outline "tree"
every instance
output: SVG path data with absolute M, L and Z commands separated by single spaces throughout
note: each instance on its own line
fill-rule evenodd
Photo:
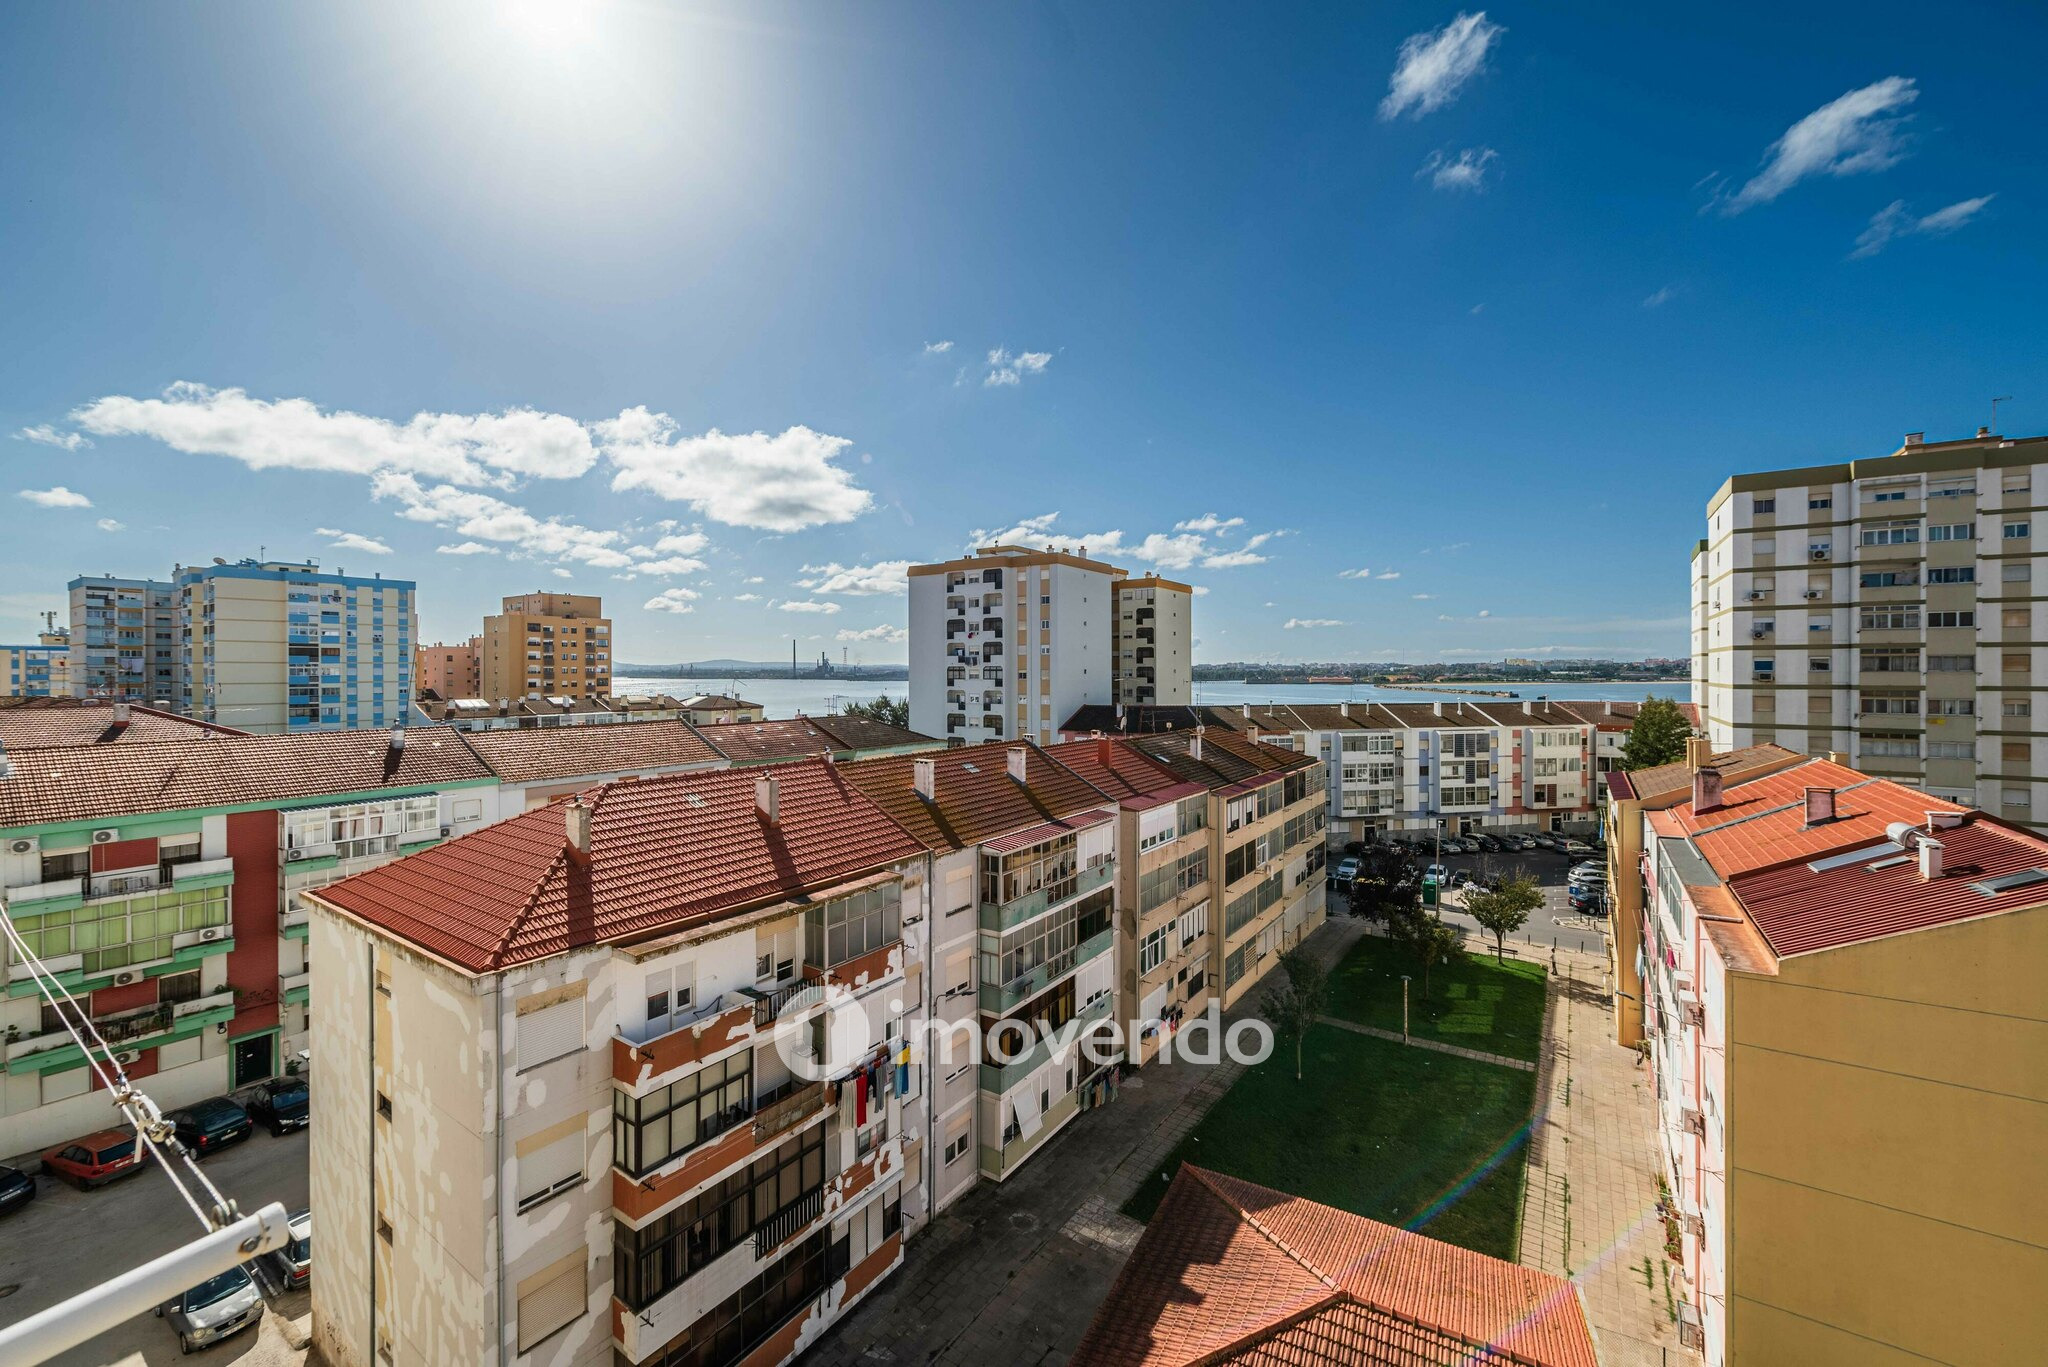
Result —
M 1533 875 L 1518 869 L 1494 888 L 1468 894 L 1464 906 L 1477 922 L 1496 939 L 1497 960 L 1504 959 L 1504 937 L 1521 929 L 1528 921 L 1532 913 L 1544 905 L 1544 896 Z
M 1377 843 L 1365 846 L 1350 891 L 1350 914 L 1370 920 L 1385 920 L 1395 909 L 1418 904 L 1421 887 L 1421 869 L 1404 846 L 1391 843 Z
M 1431 968 L 1437 963 L 1455 960 L 1464 953 L 1463 935 L 1456 927 L 1444 922 L 1433 910 L 1416 905 L 1395 910 L 1388 916 L 1388 935 L 1421 962 L 1424 977 L 1423 1000 L 1429 1000 Z
M 1691 724 L 1673 699 L 1651 696 L 1643 702 L 1625 741 L 1622 758 L 1623 768 L 1630 771 L 1672 763 L 1685 757 L 1687 739 L 1693 734 Z
M 909 707 L 907 699 L 896 700 L 884 695 L 866 703 L 847 701 L 842 705 L 842 715 L 861 717 L 905 730 L 909 730 Z
M 1292 1040 L 1296 1056 L 1297 1080 L 1302 1078 L 1302 1050 L 1306 1034 L 1322 1014 L 1327 998 L 1328 983 L 1327 970 L 1319 956 L 1301 944 L 1280 953 L 1279 967 L 1285 972 L 1286 985 L 1269 988 L 1262 996 L 1260 1009 L 1279 1035 Z

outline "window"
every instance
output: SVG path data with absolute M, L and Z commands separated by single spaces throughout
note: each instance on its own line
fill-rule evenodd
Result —
M 2030 672 L 2030 656 L 2025 652 L 2004 652 L 2001 658 L 2001 671 L 2005 673 L 2021 673 Z
M 1891 487 L 1889 488 L 1875 488 L 1867 490 L 1867 501 L 1877 503 L 1904 502 L 1910 492 L 1904 487 Z
M 2031 808 L 2031 793 L 2025 789 L 2015 789 L 2010 788 L 2002 790 L 2002 806 L 2009 808 Z
M 956 1132 L 948 1137 L 943 1150 L 943 1163 L 949 1166 L 959 1158 L 967 1153 L 970 1147 L 970 1130 L 965 1118 L 963 1117 Z
M 1863 630 L 1917 630 L 1920 624 L 1918 607 L 1875 607 L 1861 609 L 1859 616 L 1859 627 Z
M 2031 744 L 2026 741 L 2006 741 L 2001 743 L 2001 757 L 2003 761 L 2025 764 L 2031 761 Z
M 376 1093 L 375 1105 L 378 1116 L 386 1120 L 391 1120 L 394 1114 L 392 1101 L 388 1096 L 380 1091 Z
M 521 1212 L 531 1210 L 557 1195 L 580 1185 L 584 1181 L 586 1151 L 584 1134 L 579 1126 L 575 1131 L 516 1159 L 519 1194 L 517 1208 Z
M 1224 977 L 1226 987 L 1240 981 L 1246 973 L 1248 953 L 1250 949 L 1248 945 L 1238 949 L 1226 957 L 1224 968 Z
M 614 1165 L 634 1176 L 641 1176 L 722 1133 L 753 1113 L 752 1048 L 746 1048 L 703 1067 L 677 1082 L 635 1098 L 622 1091 L 614 1091 Z
M 2003 582 L 2031 582 L 2031 562 L 2007 562 L 2002 567 L 2001 578 Z
M 1866 714 L 1919 715 L 1921 708 L 1919 696 L 1910 694 L 1866 694 L 1861 697 L 1859 705 L 1861 711 Z
M 1139 954 L 1139 973 L 1143 975 L 1152 972 L 1164 962 L 1167 946 L 1167 940 L 1170 927 L 1163 926 L 1147 934 L 1141 942 Z
M 1831 509 L 1832 505 L 1831 496 L 1815 496 L 1808 499 L 1809 510 L 1814 511 Z
M 1974 476 L 1930 481 L 1926 496 L 1932 498 L 1974 496 L 1977 492 Z
M 1831 541 L 1810 541 L 1809 550 L 1810 559 L 1817 560 L 1825 560 L 1831 556 Z
M 1931 542 L 1954 541 L 1965 541 L 1974 539 L 1974 525 L 1969 523 L 1960 524 L 1930 524 L 1927 529 L 1927 540 Z
M 1865 733 L 1862 737 L 1862 752 L 1865 757 L 1886 757 L 1917 758 L 1919 754 L 1918 738 L 1909 734 L 1891 733 Z
M 2030 522 L 2023 521 L 2003 523 L 2002 532 L 2003 539 L 2009 540 L 2018 539 L 2025 539 L 2030 537 Z
M 1908 521 L 1894 521 L 1873 524 L 1862 529 L 1860 539 L 1862 544 L 1867 546 L 1917 543 L 1920 539 L 1918 522 Z
M 1864 673 L 1887 672 L 1920 673 L 1919 651 L 1906 649 L 1885 649 L 1881 650 L 1865 650 L 1860 653 L 1861 668 Z
M 2002 704 L 2002 715 L 2006 717 L 2031 717 L 2031 703 L 2026 701 L 2007 701 Z
M 1974 627 L 1976 615 L 1974 611 L 1929 611 L 1928 616 L 1928 626 L 1937 628 Z
M 2001 611 L 2001 625 L 2005 628 L 2029 628 L 2031 624 L 2031 616 L 2030 609 L 2023 607 L 2006 607 Z
M 1776 499 L 1772 498 L 1760 498 L 1753 500 L 1752 511 L 1757 514 L 1769 514 L 1775 512 Z
M 1928 569 L 1926 577 L 1928 584 L 1944 583 L 1976 583 L 1975 567 L 1940 567 Z
M 176 938 L 184 933 L 214 931 L 212 938 L 225 943 L 229 924 L 228 887 L 193 890 L 149 889 L 130 895 L 114 895 L 72 908 L 38 914 L 15 914 L 12 919 L 30 951 L 43 958 L 81 955 L 83 972 L 92 975 L 170 959 Z
M 1761 536 L 1753 539 L 1751 545 L 1752 555 L 1759 557 L 1774 557 L 1776 548 L 1775 537 Z
M 522 1283 L 517 1305 L 519 1351 L 524 1353 L 582 1316 L 587 1308 L 587 1271 L 584 1252 L 579 1251 L 556 1270 L 544 1272 L 532 1283 Z
M 1974 759 L 1974 744 L 1969 742 L 1940 742 L 1930 741 L 1927 746 L 1928 758 Z
M 1869 588 L 1911 586 L 1916 583 L 1915 573 L 1911 570 L 1891 570 L 1887 571 L 1866 571 L 1859 574 L 1860 587 Z
M 806 910 L 805 917 L 805 961 L 819 967 L 832 967 L 901 939 L 901 892 L 893 880 Z
M 518 1016 L 516 1055 L 519 1071 L 525 1071 L 584 1048 L 584 998 L 579 995 L 522 1014 Z
M 1974 700 L 1966 699 L 1937 699 L 1928 701 L 1928 710 L 1930 715 L 1957 717 L 1975 716 Z
M 1929 655 L 1927 663 L 1928 672 L 1974 672 L 1975 662 L 1973 655 Z
M 1756 675 L 1766 677 L 1774 676 L 1775 668 L 1775 661 L 1771 659 L 1756 659 L 1753 663 L 1753 670 Z
M 1180 916 L 1175 923 L 1178 929 L 1178 938 L 1180 947 L 1184 948 L 1206 933 L 1207 923 L 1208 902 L 1204 901 Z
M 1810 662 L 1810 672 L 1831 672 L 1831 661 L 1825 657 L 1811 657 Z

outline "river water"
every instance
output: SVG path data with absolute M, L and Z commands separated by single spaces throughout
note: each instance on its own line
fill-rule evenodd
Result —
M 838 712 L 845 701 L 864 701 L 880 696 L 907 698 L 908 681 L 852 681 L 830 678 L 716 680 L 702 678 L 637 678 L 616 680 L 615 691 L 624 697 L 663 694 L 680 697 L 703 692 L 732 693 L 762 705 L 770 719 Z M 1194 684 L 1194 703 L 1217 706 L 1262 705 L 1269 703 L 1407 702 L 1463 699 L 1485 701 L 1476 694 L 1364 685 L 1250 684 L 1240 681 L 1199 681 Z M 1560 682 L 1498 686 L 1527 700 L 1541 695 L 1560 700 L 1639 701 L 1651 694 L 1689 701 L 1690 687 L 1684 680 L 1655 683 L 1579 684 Z

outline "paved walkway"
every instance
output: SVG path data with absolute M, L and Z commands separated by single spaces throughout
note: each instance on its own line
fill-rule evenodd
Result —
M 1579 1287 L 1599 1341 L 1603 1367 L 1672 1367 L 1699 1361 L 1679 1345 L 1665 1280 L 1676 1273 L 1664 1255 L 1662 1227 L 1654 1212 L 1660 1170 L 1653 1087 L 1635 1052 L 1614 1043 L 1614 1019 L 1604 986 L 1604 959 L 1567 952 L 1558 954 L 1549 987 L 1544 1046 L 1538 1070 L 1538 1111 L 1532 1129 L 1519 1262 L 1571 1277 Z
M 1472 1060 L 1524 1071 L 1535 1071 L 1538 1066 L 1534 1063 L 1488 1052 L 1478 1051 L 1410 1035 L 1405 1041 L 1402 1033 L 1365 1025 L 1340 1018 L 1324 1016 L 1319 1018 L 1323 1024 L 1399 1043 L 1405 1042 L 1412 1046 L 1455 1055 Z
M 1004 1184 L 982 1183 L 940 1215 L 909 1244 L 904 1267 L 882 1284 L 803 1359 L 804 1367 L 891 1363 L 978 1367 L 1056 1367 L 1066 1361 L 1143 1228 L 1118 1210 L 1243 1071 L 1238 1065 L 1199 1066 L 1178 1060 L 1146 1067 L 1122 1083 L 1117 1101 L 1074 1120 Z M 1327 923 L 1308 941 L 1328 962 L 1341 958 L 1362 932 L 1362 923 L 1343 916 Z M 1256 1013 L 1243 1003 L 1225 1017 L 1230 1022 Z

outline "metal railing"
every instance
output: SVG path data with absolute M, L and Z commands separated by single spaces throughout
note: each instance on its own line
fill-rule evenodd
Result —
M 788 1130 L 803 1120 L 823 1109 L 827 1100 L 824 1084 L 821 1080 L 794 1086 L 791 1090 L 767 1094 L 774 1099 L 764 1102 L 757 1098 L 753 1121 L 754 1136 L 757 1142 L 764 1141 Z

